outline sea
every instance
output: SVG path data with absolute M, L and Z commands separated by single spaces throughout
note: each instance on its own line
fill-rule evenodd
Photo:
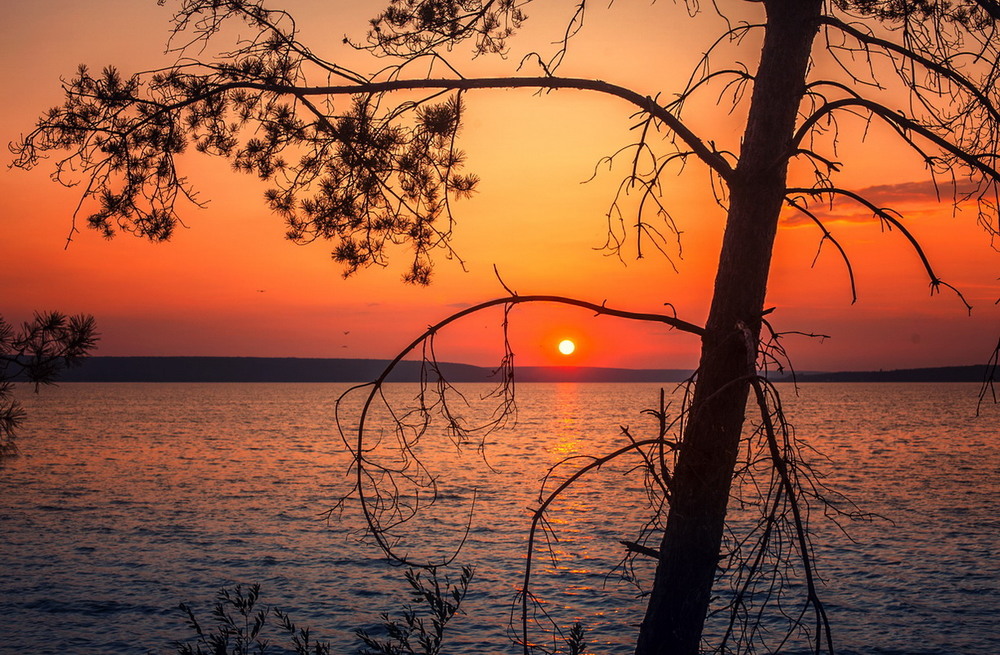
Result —
M 213 606 L 222 590 L 261 588 L 256 608 L 279 609 L 337 653 L 360 653 L 359 628 L 379 636 L 387 621 L 401 623 L 407 608 L 424 611 L 406 579 L 407 566 L 390 562 L 370 536 L 356 489 L 359 418 L 366 390 L 353 391 L 337 406 L 347 384 L 108 384 L 72 383 L 32 392 L 21 384 L 17 393 L 29 416 L 18 438 L 20 454 L 0 464 L 0 653 L 37 655 L 177 653 L 178 643 L 195 644 L 196 634 L 180 604 L 188 606 L 207 634 L 216 629 Z M 652 557 L 630 554 L 620 542 L 642 540 L 655 549 L 658 523 L 650 523 L 662 493 L 629 443 L 657 437 L 661 413 L 671 422 L 682 406 L 682 392 L 672 384 L 519 384 L 512 400 L 485 383 L 430 389 L 422 404 L 433 420 L 424 425 L 418 384 L 387 384 L 365 419 L 361 488 L 394 553 L 415 563 L 445 563 L 436 576 L 446 595 L 465 565 L 475 570 L 459 612 L 445 629 L 442 653 L 522 653 L 521 598 L 533 514 L 560 485 L 583 473 L 547 505 L 532 542 L 528 639 L 541 650 L 563 651 L 571 625 L 582 625 L 588 655 L 631 653 L 652 575 Z M 975 384 L 777 384 L 790 441 L 795 443 L 806 488 L 831 500 L 830 507 L 809 496 L 810 555 L 836 652 L 851 655 L 988 655 L 1000 650 L 1000 406 L 980 403 Z M 764 617 L 753 637 L 755 652 L 808 653 L 808 637 L 795 630 L 786 642 L 779 620 Z M 733 496 L 727 549 L 741 543 L 741 530 L 753 524 L 754 488 L 766 495 L 767 477 L 758 475 Z M 781 616 L 799 613 L 803 588 L 801 565 L 779 566 L 771 606 Z M 289 646 L 272 614 L 265 628 L 275 654 Z M 724 611 L 708 622 L 706 649 L 719 642 Z M 786 533 L 785 553 L 795 554 L 796 543 Z M 761 461 L 748 444 L 745 457 Z M 714 605 L 728 602 L 721 590 Z

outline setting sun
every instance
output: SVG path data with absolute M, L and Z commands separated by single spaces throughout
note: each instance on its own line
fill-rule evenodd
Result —
M 561 354 L 565 355 L 569 355 L 573 353 L 576 348 L 575 343 L 571 340 L 567 339 L 561 341 L 558 345 L 558 349 Z

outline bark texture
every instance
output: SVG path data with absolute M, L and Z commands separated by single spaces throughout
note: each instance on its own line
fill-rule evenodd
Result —
M 730 188 L 730 205 L 710 313 L 703 339 L 697 384 L 674 475 L 672 500 L 652 592 L 637 644 L 636 655 L 692 655 L 698 653 L 720 554 L 726 511 L 745 415 L 750 376 L 754 373 L 765 293 L 778 218 L 785 192 L 790 147 L 822 4 L 820 0 L 766 0 L 767 27 L 739 161 Z

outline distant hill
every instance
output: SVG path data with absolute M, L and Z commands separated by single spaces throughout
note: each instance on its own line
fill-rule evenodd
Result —
M 838 372 L 813 372 L 796 375 L 796 381 L 801 382 L 882 382 L 886 383 L 901 382 L 983 382 L 988 373 L 988 366 L 984 365 L 964 366 L 870 371 Z
M 66 382 L 365 382 L 377 378 L 388 364 L 389 360 L 354 359 L 225 357 L 114 357 L 99 356 L 89 358 L 80 366 L 64 372 L 60 379 Z M 690 371 L 576 367 L 516 367 L 515 379 L 520 382 L 670 382 L 681 381 L 690 375 Z M 492 368 L 442 362 L 439 367 L 448 380 L 456 382 L 485 382 L 497 379 Z M 405 361 L 398 364 L 389 381 L 414 382 L 421 379 L 421 362 Z
M 64 372 L 60 381 L 71 382 L 331 382 L 342 383 L 371 381 L 381 374 L 389 360 L 360 359 L 229 357 L 118 357 L 98 356 L 89 358 L 80 366 Z M 515 369 L 515 379 L 519 382 L 630 382 L 673 383 L 685 380 L 692 371 L 680 369 L 639 369 L 584 367 L 544 367 L 522 366 Z M 974 366 L 930 368 L 859 372 L 810 372 L 797 374 L 796 379 L 800 383 L 823 382 L 982 382 L 987 373 L 987 365 Z M 442 362 L 439 367 L 448 379 L 455 382 L 481 382 L 496 381 L 493 368 Z M 389 381 L 414 382 L 421 378 L 421 362 L 405 361 L 399 364 Z
M 388 360 L 306 358 L 214 357 L 110 357 L 98 356 L 86 359 L 81 366 L 66 371 L 61 377 L 61 381 L 74 382 L 364 382 L 377 378 L 388 364 Z M 485 379 L 488 372 L 483 368 L 459 364 L 442 364 L 441 368 L 447 376 L 463 381 Z M 407 361 L 399 363 L 391 381 L 418 381 L 420 377 L 420 363 Z

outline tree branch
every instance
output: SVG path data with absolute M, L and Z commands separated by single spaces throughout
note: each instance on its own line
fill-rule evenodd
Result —
M 231 91 L 246 90 L 263 92 L 300 98 L 311 96 L 361 95 L 414 90 L 458 90 L 531 88 L 552 90 L 561 89 L 590 90 L 618 97 L 640 108 L 664 123 L 707 165 L 728 181 L 734 169 L 721 155 L 708 146 L 678 118 L 654 100 L 624 87 L 599 80 L 582 78 L 534 77 L 498 77 L 494 78 L 389 80 L 330 86 L 299 86 L 277 83 L 238 81 L 212 85 L 206 90 L 169 104 L 162 105 L 156 113 L 161 114 L 183 109 Z M 134 99 L 136 103 L 149 101 Z
M 866 45 L 879 47 L 889 52 L 897 54 L 923 67 L 960 86 L 973 96 L 988 113 L 994 121 L 1000 122 L 1000 112 L 992 101 L 987 97 L 985 93 L 966 77 L 954 69 L 908 48 L 895 43 L 864 32 L 831 16 L 821 16 L 820 23 L 837 29 Z
M 855 278 L 851 262 L 846 252 L 839 242 L 816 215 L 791 198 L 786 197 L 786 202 L 797 210 L 805 215 L 817 225 L 823 233 L 823 240 L 828 240 L 833 244 L 840 254 L 846 266 L 849 277 L 852 299 L 851 301 L 853 305 L 857 300 L 857 291 Z M 820 253 L 817 251 L 813 264 L 818 258 Z
M 822 117 L 844 108 L 859 107 L 866 109 L 872 114 L 881 118 L 887 123 L 903 132 L 911 131 L 931 142 L 972 169 L 978 171 L 994 183 L 1000 182 L 1000 173 L 985 160 L 994 159 L 998 156 L 994 154 L 973 154 L 943 138 L 929 128 L 902 114 L 891 110 L 879 103 L 867 99 L 855 97 L 831 101 L 820 107 L 801 124 L 792 140 L 793 147 L 797 149 L 805 137 Z
M 929 278 L 932 289 L 936 291 L 941 286 L 949 288 L 956 294 L 967 310 L 971 312 L 972 307 L 958 289 L 939 278 L 930 263 L 920 243 L 909 231 L 896 216 L 892 215 L 887 209 L 878 207 L 870 201 L 859 194 L 851 191 L 834 187 L 821 187 L 819 188 L 788 188 L 787 193 L 794 194 L 843 196 L 853 200 L 867 208 L 878 218 L 899 230 L 911 245 L 921 262 Z
M 402 360 L 420 345 L 428 343 L 440 330 L 466 316 L 496 306 L 503 306 L 509 310 L 512 306 L 523 303 L 551 303 L 572 306 L 593 311 L 597 315 L 606 315 L 624 319 L 660 323 L 681 331 L 701 336 L 705 335 L 703 328 L 672 316 L 657 314 L 625 311 L 572 298 L 550 295 L 514 295 L 484 302 L 457 312 L 429 327 L 419 336 L 397 354 L 374 381 L 352 387 L 343 393 L 337 403 L 338 407 L 343 399 L 353 392 L 366 387 L 370 388 L 361 409 L 353 445 L 344 440 L 353 451 L 355 462 L 355 489 L 367 523 L 372 534 L 381 549 L 392 559 L 409 565 L 420 566 L 405 555 L 397 554 L 385 535 L 386 529 L 380 523 L 365 491 L 365 480 L 372 477 L 366 472 L 365 441 L 367 419 L 374 403 L 388 377 Z M 629 451 L 639 446 L 631 445 L 624 450 Z M 406 521 L 405 516 L 396 522 Z M 378 505 L 378 496 L 374 504 Z

